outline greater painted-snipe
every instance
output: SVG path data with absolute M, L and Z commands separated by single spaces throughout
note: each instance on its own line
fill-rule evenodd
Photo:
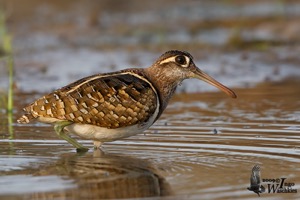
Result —
M 57 134 L 75 147 L 80 151 L 87 151 L 87 148 L 84 147 L 73 138 L 69 136 L 69 132 L 75 134 L 81 138 L 93 140 L 95 148 L 99 148 L 103 142 L 113 141 L 119 139 L 131 136 L 142 132 L 151 126 L 160 116 L 165 109 L 177 86 L 184 80 L 190 78 L 194 78 L 202 80 L 222 90 L 230 96 L 236 99 L 236 94 L 228 88 L 215 80 L 196 67 L 190 54 L 183 51 L 173 50 L 162 54 L 154 64 L 147 68 L 132 68 L 110 73 L 98 74 L 81 79 L 57 90 L 38 99 L 23 109 L 27 112 L 17 121 L 20 123 L 28 123 L 32 120 L 36 120 L 41 122 L 54 124 L 54 128 Z

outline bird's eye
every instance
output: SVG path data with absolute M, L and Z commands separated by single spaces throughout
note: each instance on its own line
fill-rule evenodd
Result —
M 178 56 L 175 58 L 176 63 L 180 64 L 181 65 L 186 65 L 187 62 L 185 56 L 180 56 L 182 55 Z

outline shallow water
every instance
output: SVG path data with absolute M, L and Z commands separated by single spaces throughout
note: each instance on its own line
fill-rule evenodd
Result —
M 120 70 L 129 67 L 147 67 L 163 52 L 174 48 L 189 51 L 198 67 L 229 87 L 237 88 L 238 99 L 231 99 L 220 93 L 207 92 L 214 88 L 195 80 L 184 81 L 177 94 L 159 120 L 144 134 L 105 144 L 102 152 L 92 150 L 92 141 L 79 140 L 86 146 L 91 147 L 90 151 L 84 154 L 79 154 L 67 143 L 57 137 L 51 126 L 43 124 L 33 124 L 8 126 L 5 111 L 0 109 L 0 199 L 76 199 L 135 198 L 146 199 L 150 197 L 160 199 L 257 199 L 257 194 L 247 190 L 252 167 L 256 164 L 260 165 L 262 179 L 271 179 L 286 178 L 285 183 L 290 183 L 291 188 L 298 193 L 279 194 L 268 190 L 268 183 L 272 186 L 274 182 L 262 182 L 267 191 L 261 194 L 261 199 L 300 199 L 300 91 L 299 70 L 300 38 L 299 32 L 300 4 L 296 1 L 204 1 L 134 1 L 111 3 L 107 1 L 44 1 L 28 0 L 26 4 L 20 6 L 19 1 L 4 0 L 0 5 L 7 15 L 7 29 L 13 37 L 16 91 L 13 121 L 21 115 L 21 108 L 42 95 L 30 92 L 48 92 L 85 76 L 97 73 Z M 0 92 L 6 91 L 8 80 L 4 59 L 0 59 Z M 185 92 L 203 92 L 192 94 L 185 94 Z
M 252 167 L 256 164 L 260 165 L 262 179 L 269 179 L 286 178 L 286 183 L 293 183 L 292 189 L 297 189 L 297 193 L 270 193 L 266 192 L 261 194 L 261 198 L 283 199 L 296 199 L 300 197 L 300 122 L 300 95 L 299 80 L 291 79 L 280 82 L 263 83 L 254 88 L 242 89 L 237 89 L 238 99 L 231 99 L 220 93 L 179 94 L 174 97 L 168 108 L 159 120 L 144 134 L 105 144 L 102 152 L 93 150 L 91 141 L 80 141 L 91 149 L 87 154 L 79 154 L 66 142 L 57 138 L 52 127 L 45 124 L 13 125 L 12 129 L 8 129 L 4 120 L 1 130 L 0 151 L 0 199 L 50 199 L 54 198 L 77 199 L 156 197 L 171 199 L 226 199 L 241 198 L 252 199 L 257 198 L 256 194 L 247 190 Z M 24 99 L 29 102 L 40 95 L 19 94 L 14 118 L 21 116 L 19 111 L 25 103 Z M 268 188 L 267 182 L 263 182 L 264 187 Z M 6 117 L 1 113 L 2 122 Z

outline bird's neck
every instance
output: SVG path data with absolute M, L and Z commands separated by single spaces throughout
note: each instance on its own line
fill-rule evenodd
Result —
M 178 84 L 179 84 L 179 79 L 173 79 L 175 78 L 171 75 L 166 74 L 164 71 L 161 71 L 165 69 L 161 69 L 153 67 L 149 67 L 149 68 L 144 69 L 144 72 L 147 77 L 156 89 L 159 96 L 160 102 L 160 112 L 158 116 L 159 117 L 166 107 L 170 99 L 173 95 Z

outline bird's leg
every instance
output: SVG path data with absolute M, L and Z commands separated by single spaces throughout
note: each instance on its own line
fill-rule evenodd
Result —
M 58 136 L 74 146 L 76 148 L 77 152 L 85 152 L 89 149 L 84 147 L 74 139 L 69 136 L 69 135 L 65 133 L 63 129 L 67 126 L 71 124 L 72 124 L 72 122 L 66 121 L 59 121 L 61 122 L 56 122 L 54 126 L 54 129 Z
M 93 144 L 94 142 L 94 149 L 101 149 L 102 142 L 95 140 L 94 140 Z

